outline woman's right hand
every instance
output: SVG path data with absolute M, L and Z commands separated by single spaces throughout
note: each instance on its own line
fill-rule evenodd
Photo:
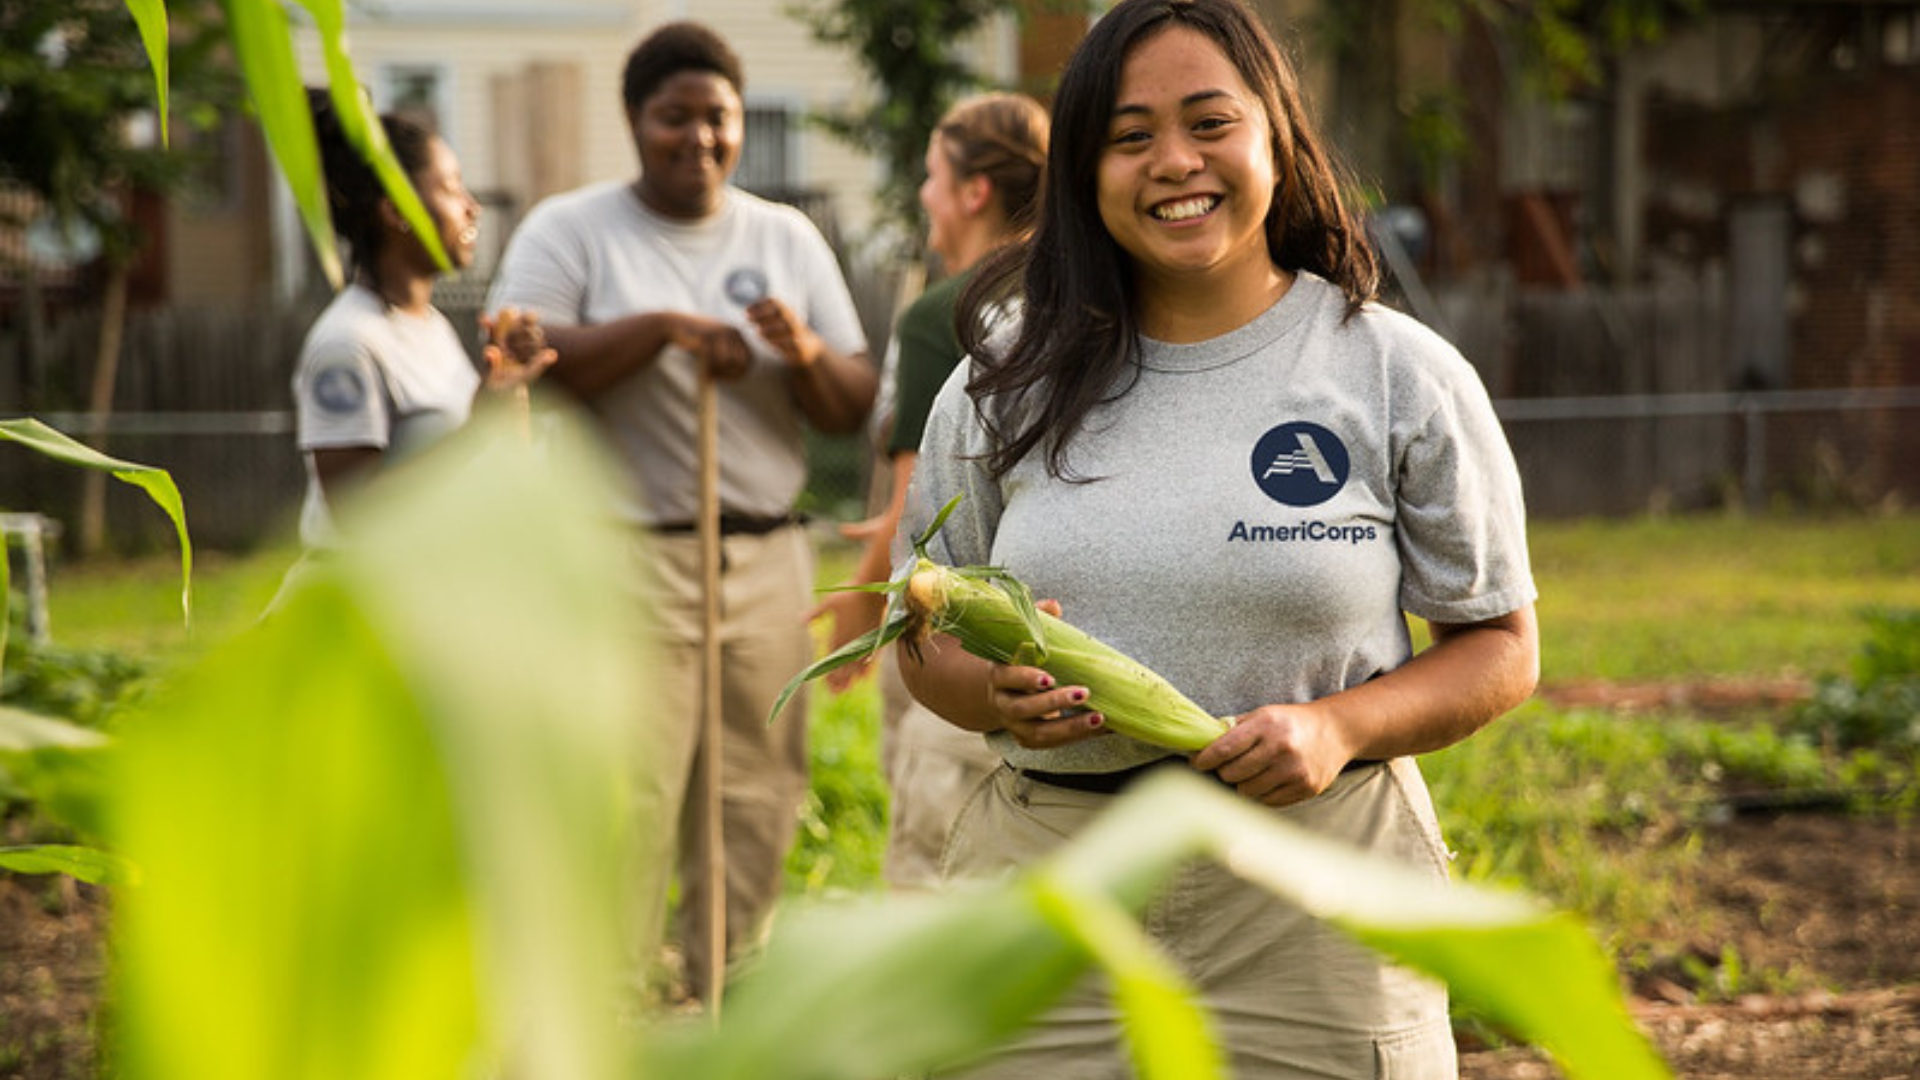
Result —
M 1011 734 L 1017 744 L 1026 749 L 1054 749 L 1107 733 L 1104 715 L 1087 708 L 1089 692 L 1085 686 L 1060 686 L 1051 674 L 1038 667 L 1013 664 L 992 663 L 987 674 L 990 707 L 1000 716 L 1002 728 Z M 1042 600 L 1035 606 L 1056 617 L 1062 616 L 1058 601 Z

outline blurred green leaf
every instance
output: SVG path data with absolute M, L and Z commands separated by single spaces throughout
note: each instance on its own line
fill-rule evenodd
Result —
M 341 0 L 299 0 L 313 17 L 320 34 L 333 104 L 349 144 L 370 164 L 385 190 L 442 271 L 453 269 L 440 239 L 439 231 L 394 153 L 369 97 L 360 85 L 345 47 L 345 16 Z
M 281 169 L 326 276 L 336 290 L 342 286 L 343 275 L 331 221 L 325 183 L 311 112 L 292 46 L 290 25 L 280 0 L 223 0 L 231 38 L 256 116 L 272 152 Z
M 479 424 L 339 508 L 350 547 L 267 617 L 153 697 L 149 713 L 127 724 L 114 815 L 116 847 L 140 867 L 145 880 L 116 903 L 118 1056 L 125 1076 L 210 1079 L 510 1075 L 611 1079 L 626 1054 L 615 1024 L 624 964 L 632 804 L 626 799 L 627 731 L 642 708 L 630 601 L 605 586 L 625 559 L 624 535 L 603 517 L 605 466 L 579 438 L 558 442 L 542 460 Z
M 107 742 L 106 737 L 98 732 L 51 718 L 0 705 L 0 754 L 24 753 L 53 748 L 84 749 L 102 746 Z
M 170 141 L 168 92 L 169 62 L 167 17 L 164 0 L 126 0 L 126 5 L 137 26 L 154 75 L 157 105 L 159 134 L 164 146 Z
M 1112 980 L 1112 990 L 1135 1065 L 1141 1080 L 1207 1080 L 1228 1075 L 1211 1022 L 1189 983 L 1127 911 L 1104 896 L 1077 888 L 1055 874 L 1036 874 L 1028 877 L 1040 912 L 1062 936 L 1078 941 L 1094 955 Z
M 137 875 L 129 864 L 114 854 L 97 849 L 70 845 L 27 845 L 0 848 L 0 869 L 27 874 L 61 873 L 91 884 L 110 885 L 125 885 L 137 880 Z

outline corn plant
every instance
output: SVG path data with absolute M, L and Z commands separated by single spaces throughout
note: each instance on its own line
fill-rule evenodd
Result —
M 92 757 L 106 742 L 98 733 L 49 717 L 40 716 L 0 703 L 0 790 L 14 786 L 7 762 L 41 762 L 36 774 L 55 773 L 54 780 L 39 775 L 35 796 L 57 815 L 82 826 L 98 824 L 90 781 L 98 779 Z M 161 469 L 106 456 L 31 418 L 0 420 L 0 441 L 12 442 L 70 465 L 106 472 L 144 491 L 173 521 L 181 546 L 182 620 L 190 626 L 192 552 L 181 497 L 170 475 Z M 35 844 L 0 847 L 0 869 L 24 873 L 62 872 L 84 881 L 99 883 L 123 879 L 125 865 L 112 854 L 81 845 Z M 10 594 L 10 567 L 0 549 L 0 599 Z M 4 662 L 9 620 L 0 617 L 0 662 Z
M 324 273 L 337 289 L 344 279 L 336 245 L 314 127 L 292 44 L 291 25 L 282 0 L 221 0 L 228 31 L 254 113 L 285 178 Z M 386 192 L 443 271 L 452 268 L 429 215 L 389 145 L 370 99 L 361 87 L 346 46 L 346 17 L 344 0 L 298 0 L 317 30 L 328 78 L 329 94 L 348 142 L 370 163 Z M 168 31 L 164 0 L 126 0 L 153 70 L 161 133 L 167 132 L 168 92 Z

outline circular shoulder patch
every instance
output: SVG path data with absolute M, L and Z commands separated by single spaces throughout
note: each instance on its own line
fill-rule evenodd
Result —
M 725 292 L 729 299 L 743 307 L 750 306 L 765 298 L 768 293 L 768 282 L 765 274 L 757 268 L 743 267 L 729 271 L 724 282 Z
M 1343 487 L 1349 475 L 1350 461 L 1347 449 L 1338 437 L 1324 427 L 1303 420 L 1273 427 L 1258 440 L 1251 455 L 1251 467 L 1254 480 L 1268 497 L 1281 504 L 1294 507 L 1313 507 L 1330 499 Z
M 357 412 L 366 404 L 368 390 L 364 379 L 358 368 L 347 365 L 335 365 L 321 370 L 312 381 L 311 392 L 315 401 L 323 411 L 336 414 L 349 414 Z

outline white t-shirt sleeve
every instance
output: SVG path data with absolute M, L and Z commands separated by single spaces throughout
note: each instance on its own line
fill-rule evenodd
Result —
M 588 245 L 580 242 L 573 224 L 548 208 L 537 207 L 514 233 L 504 252 L 485 305 L 489 314 L 509 305 L 538 315 L 543 322 L 566 326 L 583 325 L 591 262 Z
M 1442 622 L 1463 623 L 1492 618 L 1515 611 L 1535 599 L 1525 532 L 1525 511 L 1518 469 L 1483 385 L 1465 360 L 1450 354 L 1439 365 L 1433 385 L 1437 392 L 1431 408 L 1416 419 L 1399 444 L 1397 466 L 1398 537 L 1403 568 L 1402 607 L 1413 615 Z
M 823 236 L 809 224 L 803 231 L 796 255 L 806 280 L 811 286 L 809 324 L 832 349 L 844 355 L 862 354 L 869 350 L 865 332 L 844 277 L 830 247 Z
M 959 363 L 941 389 L 929 413 L 893 553 L 897 566 L 911 556 L 911 540 L 924 532 L 949 500 L 959 495 L 959 501 L 929 546 L 929 558 L 949 566 L 986 565 L 992 562 L 993 543 L 1004 507 L 1001 486 L 989 471 L 983 457 L 991 447 L 966 389 L 971 364 Z
M 304 451 L 327 448 L 370 446 L 385 449 L 391 440 L 393 419 L 386 388 L 375 359 L 363 343 L 336 341 L 311 346 L 302 356 L 294 384 L 298 447 Z

